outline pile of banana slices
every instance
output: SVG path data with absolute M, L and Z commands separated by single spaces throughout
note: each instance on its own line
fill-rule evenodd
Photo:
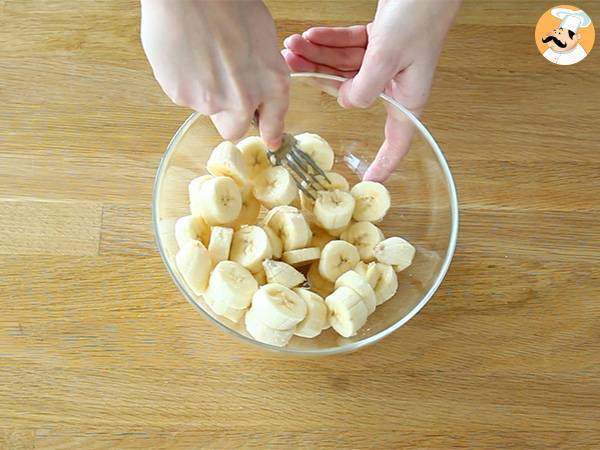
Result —
M 259 137 L 249 137 L 236 144 L 224 141 L 214 149 L 206 165 L 209 174 L 193 179 L 189 184 L 190 215 L 178 219 L 175 226 L 175 236 L 179 249 L 176 255 L 176 265 L 185 282 L 196 295 L 202 295 L 214 313 L 237 323 L 243 319 L 248 333 L 259 342 L 285 347 L 294 335 L 312 339 L 330 326 L 343 337 L 355 336 L 378 306 L 394 296 L 398 288 L 397 274 L 412 264 L 416 248 L 400 237 L 386 237 L 375 224 L 383 220 L 391 205 L 390 194 L 383 184 L 367 181 L 351 186 L 343 176 L 331 171 L 334 161 L 334 152 L 326 141 L 316 134 L 304 133 L 296 136 L 300 147 L 325 171 L 330 182 L 320 180 L 327 189 L 318 192 L 315 201 L 299 191 L 287 170 L 282 167 L 273 167 L 267 159 L 266 146 Z

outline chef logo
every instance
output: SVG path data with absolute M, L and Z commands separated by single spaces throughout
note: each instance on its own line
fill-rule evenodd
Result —
M 582 10 L 576 7 L 567 5 L 560 5 L 545 12 L 538 21 L 535 32 L 535 39 L 539 51 L 548 61 L 560 65 L 571 65 L 579 62 L 584 59 L 591 50 L 595 39 L 595 31 L 590 17 Z

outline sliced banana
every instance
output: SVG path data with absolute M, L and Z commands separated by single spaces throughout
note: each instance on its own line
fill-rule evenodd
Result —
M 231 260 L 237 262 L 252 272 L 257 272 L 261 270 L 263 261 L 272 257 L 272 251 L 268 236 L 262 227 L 251 225 L 242 227 L 234 233 L 231 247 L 230 256 Z
M 299 209 L 293 206 L 287 205 L 282 205 L 268 210 L 263 220 L 263 225 L 273 227 L 278 227 L 281 222 L 283 214 L 288 213 L 300 213 Z
M 232 242 L 234 230 L 226 227 L 214 226 L 211 230 L 211 234 L 208 249 L 213 264 L 217 264 L 222 261 L 228 260 Z
M 379 262 L 395 266 L 394 269 L 398 272 L 408 268 L 412 263 L 415 253 L 415 247 L 413 246 L 407 241 L 399 237 L 391 237 L 381 241 L 374 248 L 374 256 Z
M 328 229 L 326 230 L 328 234 L 337 239 L 340 239 L 341 234 L 347 229 L 349 225 L 345 225 L 347 226 L 337 227 L 339 228 Z
M 236 182 L 239 187 L 244 187 L 247 183 L 249 171 L 243 156 L 239 149 L 233 143 L 225 141 L 214 148 L 206 164 L 206 167 L 209 173 L 215 176 L 224 176 L 232 178 Z
M 310 246 L 314 247 L 318 247 L 322 249 L 327 243 L 335 239 L 335 238 L 326 231 L 319 227 L 315 226 L 312 229 L 313 235 Z
M 287 345 L 287 344 L 294 334 L 294 328 L 286 330 L 276 330 L 266 325 L 260 320 L 261 318 L 260 314 L 253 307 L 245 314 L 245 323 L 247 332 L 256 340 L 260 342 L 280 347 Z
M 283 249 L 283 245 L 278 235 L 268 226 L 263 226 L 264 229 L 269 239 L 271 245 L 272 253 L 272 257 L 277 259 L 281 258 Z
M 367 278 L 369 281 L 375 292 L 377 301 L 377 306 L 385 302 L 394 296 L 398 288 L 398 278 L 392 266 L 386 264 L 373 262 L 369 264 L 367 271 Z
M 352 269 L 356 266 L 360 259 L 358 251 L 353 245 L 345 241 L 339 240 L 334 240 L 325 245 L 321 253 L 321 258 L 319 261 L 319 271 L 322 276 L 331 282 L 335 282 L 338 277 L 347 271 Z
M 382 231 L 375 225 L 370 222 L 363 221 L 351 224 L 345 231 L 341 233 L 340 238 L 354 245 L 358 249 L 361 259 L 366 262 L 372 261 L 375 259 L 374 252 L 374 247 L 382 241 L 385 237 Z
M 293 266 L 300 267 L 308 264 L 315 260 L 318 260 L 320 257 L 321 251 L 319 247 L 308 247 L 310 248 L 297 249 L 284 252 L 282 258 L 285 262 Z
M 334 153 L 330 145 L 319 135 L 305 132 L 301 134 L 295 135 L 298 147 L 305 153 L 312 158 L 315 163 L 325 172 L 330 171 L 334 163 Z
M 368 264 L 363 261 L 359 261 L 359 263 L 352 269 L 360 275 L 366 278 L 367 276 L 367 271 L 370 264 Z
M 297 325 L 294 334 L 301 337 L 310 338 L 318 336 L 323 329 L 327 328 L 329 319 L 327 306 L 323 298 L 319 295 L 305 288 L 297 288 L 293 291 L 300 296 L 306 303 L 307 309 L 306 317 Z
M 268 158 L 267 147 L 263 140 L 258 136 L 250 136 L 237 143 L 237 147 L 241 152 L 249 171 L 249 179 L 253 180 L 263 171 L 272 166 Z
M 238 309 L 227 306 L 227 304 L 218 302 L 214 302 L 212 299 L 205 297 L 205 300 L 209 307 L 218 315 L 225 317 L 233 322 L 238 323 L 243 316 L 247 309 Z
M 349 337 L 354 336 L 359 329 L 365 324 L 368 316 L 368 311 L 365 304 L 359 295 L 355 291 L 348 287 L 343 286 L 338 288 L 332 293 L 325 300 L 330 312 L 329 319 L 334 330 L 344 337 Z
M 352 217 L 355 205 L 354 197 L 349 193 L 338 189 L 333 191 L 319 191 L 317 195 L 317 199 L 315 203 L 313 213 L 319 225 L 327 230 L 334 230 L 348 226 Z
M 326 179 L 319 175 L 316 178 L 327 191 L 341 190 L 342 191 L 349 192 L 350 188 L 348 181 L 341 175 L 335 172 L 326 172 L 326 175 L 329 182 Z M 315 201 L 299 190 L 299 196 L 300 202 L 302 209 L 312 213 Z
M 248 307 L 252 301 L 252 297 L 258 289 L 258 284 L 250 272 L 241 265 L 233 261 L 220 261 L 214 268 L 210 276 L 207 289 L 204 295 L 213 304 L 218 303 L 236 309 L 243 309 Z
M 268 283 L 267 282 L 266 274 L 264 270 L 264 269 L 261 270 L 255 273 L 253 273 L 253 275 L 259 286 L 261 286 Z
M 297 187 L 294 180 L 289 172 L 284 167 L 278 166 L 274 166 L 266 169 L 255 178 L 253 191 L 254 195 L 266 208 L 273 208 L 282 205 L 289 205 L 297 196 Z
M 206 289 L 212 264 L 210 256 L 207 250 L 201 242 L 192 240 L 187 242 L 184 246 L 180 248 L 176 255 L 175 259 L 176 265 L 184 280 L 196 295 L 202 294 Z
M 330 294 L 334 291 L 334 284 L 328 280 L 322 277 L 319 270 L 319 262 L 315 260 L 311 265 L 307 273 L 307 277 L 311 290 L 312 290 L 323 297 L 325 297 Z
M 369 283 L 366 277 L 361 275 L 353 270 L 349 270 L 340 276 L 335 283 L 335 289 L 344 286 L 352 289 L 360 296 L 365 303 L 369 314 L 373 313 L 376 308 L 376 295 L 373 289 Z
M 236 229 L 244 225 L 251 225 L 256 223 L 260 212 L 261 204 L 254 196 L 251 187 L 245 187 L 241 193 L 242 199 L 242 205 L 240 213 L 236 220 L 228 225 L 230 227 Z
M 303 274 L 290 265 L 284 262 L 271 260 L 267 259 L 262 263 L 267 282 L 279 284 L 289 288 L 295 287 L 305 282 L 306 280 Z
M 284 206 L 275 208 L 268 213 L 265 218 L 265 225 L 271 228 L 282 241 L 284 251 L 293 250 L 308 247 L 312 237 L 312 232 L 306 219 L 302 213 L 296 208 L 289 206 Z
M 339 190 L 347 192 L 351 191 L 350 190 L 350 185 L 346 178 L 340 174 L 335 172 L 325 172 L 327 179 L 326 179 L 319 175 L 317 178 L 322 185 L 329 191 Z
M 223 225 L 232 222 L 237 219 L 241 211 L 242 201 L 241 193 L 239 188 L 231 178 L 222 176 L 217 176 L 203 183 L 198 194 L 199 197 L 194 202 L 201 217 L 210 225 Z
M 208 238 L 210 234 L 210 228 L 201 217 L 189 215 L 178 219 L 175 224 L 175 238 L 179 248 L 182 248 L 187 242 L 195 240 L 201 241 L 204 245 L 208 242 Z
M 363 181 L 353 186 L 350 192 L 356 201 L 356 205 L 354 209 L 353 218 L 357 221 L 364 221 L 377 222 L 383 219 L 387 213 L 391 205 L 391 199 L 388 189 L 382 184 L 377 182 L 367 181 Z
M 280 330 L 288 330 L 293 328 L 306 317 L 307 309 L 306 303 L 303 299 L 290 289 L 282 285 L 273 283 L 270 283 L 259 288 L 256 292 L 253 297 L 251 310 L 253 310 L 264 324 L 273 329 Z
M 190 205 L 191 209 L 193 204 L 197 199 L 200 199 L 199 193 L 201 187 L 203 183 L 213 178 L 213 176 L 209 174 L 203 175 L 195 178 L 189 183 L 188 188 L 189 199 Z

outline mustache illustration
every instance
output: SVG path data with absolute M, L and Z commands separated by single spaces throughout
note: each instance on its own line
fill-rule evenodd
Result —
M 557 38 L 554 36 L 549 36 L 545 38 L 542 38 L 542 42 L 545 43 L 549 43 L 547 42 L 553 41 L 557 46 L 561 48 L 565 48 L 567 44 L 562 42 Z

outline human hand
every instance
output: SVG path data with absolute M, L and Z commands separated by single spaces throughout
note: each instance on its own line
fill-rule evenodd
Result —
M 265 5 L 259 0 L 200 1 L 142 0 L 141 36 L 142 43 L 155 77 L 166 94 L 178 105 L 190 107 L 209 116 L 224 139 L 237 140 L 246 132 L 257 109 L 260 116 L 260 133 L 269 148 L 279 148 L 283 131 L 283 119 L 288 106 L 289 71 L 279 51 L 274 23 Z
M 299 35 L 292 35 L 284 41 L 285 49 L 282 54 L 291 70 L 324 72 L 351 78 L 340 87 L 338 101 L 342 106 L 365 108 L 372 104 L 381 92 L 388 94 L 417 115 L 421 113 L 428 99 L 435 70 L 444 40 L 460 4 L 460 0 L 418 1 L 402 0 L 381 0 L 378 5 L 374 21 L 366 26 L 360 25 L 348 27 L 322 27 L 312 28 Z M 385 126 L 385 139 L 374 160 L 364 176 L 365 180 L 384 181 L 391 174 L 408 150 L 415 131 L 414 125 L 398 114 L 394 108 L 387 106 L 388 114 Z

